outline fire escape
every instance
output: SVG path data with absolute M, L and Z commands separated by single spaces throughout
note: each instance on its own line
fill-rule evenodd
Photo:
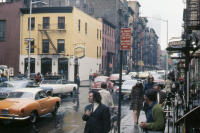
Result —
M 47 39 L 45 39 L 46 40 L 48 40 L 52 48 L 48 47 L 50 48 L 45 49 L 41 46 L 43 46 L 43 44 L 40 44 L 38 45 L 42 47 L 38 48 L 39 54 L 53 54 L 55 55 L 61 53 L 55 45 L 52 40 L 52 38 L 54 35 L 58 35 L 59 34 L 63 31 L 66 32 L 66 25 L 62 25 L 60 26 L 57 24 L 53 24 L 46 26 L 39 24 L 38 25 L 38 32 L 39 30 L 41 34 L 37 34 L 39 35 L 39 40 L 45 40 L 44 39 L 43 35 L 44 32 L 44 36 L 45 35 Z M 38 41 L 42 43 L 44 42 L 40 41 Z
M 194 30 L 200 29 L 200 25 L 199 10 L 199 0 L 188 0 L 188 6 L 187 17 L 187 21 L 186 19 L 187 23 L 186 22 L 187 30 L 187 34 L 191 34 L 193 29 Z

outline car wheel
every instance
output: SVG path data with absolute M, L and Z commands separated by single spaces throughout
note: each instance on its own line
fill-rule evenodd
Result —
M 36 119 L 36 117 L 37 117 L 35 112 L 33 111 L 30 115 L 30 121 L 31 123 L 35 123 Z
M 59 96 L 57 97 L 61 98 L 61 93 L 60 93 L 56 95 Z
M 76 89 L 73 89 L 72 93 L 71 91 L 70 94 L 72 96 L 76 93 Z
M 57 103 L 54 108 L 54 112 L 53 110 L 52 114 L 54 117 L 57 113 L 58 109 Z

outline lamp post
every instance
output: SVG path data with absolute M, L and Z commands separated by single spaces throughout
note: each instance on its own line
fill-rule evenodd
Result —
M 32 8 L 32 4 L 38 3 L 47 4 L 46 2 L 38 1 L 32 2 L 32 0 L 30 0 L 30 13 L 29 26 L 29 38 L 31 38 L 31 20 Z M 28 52 L 28 75 L 27 77 L 29 80 L 30 76 L 30 52 L 31 48 L 30 50 L 31 46 L 31 41 L 29 41 Z

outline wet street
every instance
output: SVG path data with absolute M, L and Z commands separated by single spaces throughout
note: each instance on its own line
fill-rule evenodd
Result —
M 34 124 L 30 124 L 29 121 L 11 121 L 13 122 L 7 121 L 1 121 L 0 126 L 0 132 L 3 133 L 9 133 L 13 132 L 18 133 L 83 133 L 84 129 L 85 123 L 82 119 L 82 114 L 83 116 L 85 105 L 89 104 L 87 99 L 90 88 L 88 87 L 80 87 L 79 90 L 79 94 L 75 94 L 74 96 L 67 95 L 62 95 L 61 106 L 58 111 L 57 115 L 53 117 L 52 117 L 51 113 L 41 117 L 38 117 L 36 123 Z M 130 112 L 129 108 L 129 104 L 130 100 L 124 100 L 126 101 L 122 101 L 122 118 L 125 117 L 128 112 Z M 118 102 L 118 96 L 116 92 L 112 93 L 114 101 L 115 106 L 117 106 Z

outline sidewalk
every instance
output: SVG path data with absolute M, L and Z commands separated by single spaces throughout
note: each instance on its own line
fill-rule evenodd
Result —
M 93 83 L 88 80 L 84 80 L 80 82 L 80 87 L 90 87 L 90 83 L 91 84 Z

